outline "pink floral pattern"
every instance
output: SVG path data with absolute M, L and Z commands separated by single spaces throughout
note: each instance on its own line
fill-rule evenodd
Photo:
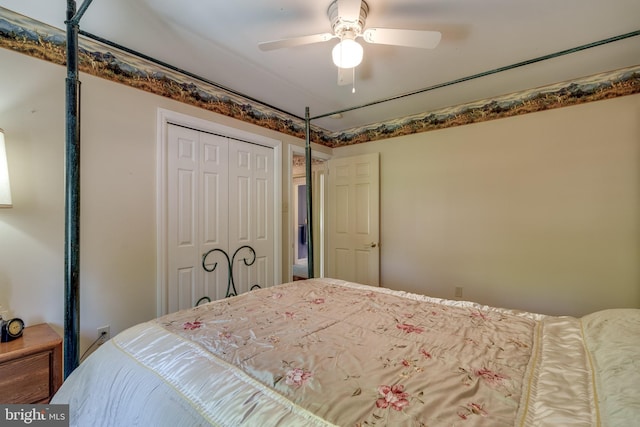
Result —
M 382 396 L 376 400 L 376 407 L 384 409 L 391 408 L 397 411 L 400 411 L 410 404 L 407 399 L 410 395 L 404 391 L 404 386 L 399 384 L 394 386 L 382 385 L 378 387 L 378 393 Z
M 481 378 L 490 385 L 495 386 L 502 385 L 504 380 L 508 379 L 508 377 L 504 375 L 498 373 L 486 368 L 481 368 L 483 369 L 478 369 L 474 371 L 475 375 Z
M 423 328 L 415 326 L 410 324 L 404 323 L 400 324 L 396 324 L 397 328 L 402 330 L 407 333 L 421 333 L 425 330 Z
M 309 379 L 313 377 L 312 373 L 306 370 L 299 368 L 290 369 L 286 374 L 285 384 L 295 387 L 300 387 L 304 385 Z
M 458 411 L 458 415 L 462 420 L 467 420 L 473 415 L 478 415 L 484 417 L 489 416 L 483 405 L 474 402 L 470 402 L 465 406 Z
M 470 313 L 470 317 L 475 319 L 484 320 L 484 321 L 489 320 L 489 318 L 487 314 L 479 311 L 474 311 Z
M 194 330 L 198 329 L 202 327 L 202 322 L 198 321 L 195 321 L 191 322 L 186 322 L 183 324 L 183 328 L 186 330 Z
M 228 331 L 227 330 L 223 330 L 218 332 L 218 336 L 220 339 L 229 340 L 232 338 L 232 334 Z
M 427 359 L 431 359 L 433 357 L 431 353 L 423 348 L 420 350 L 420 354 L 421 354 Z
M 198 343 L 205 349 L 230 364 L 241 366 L 248 374 L 310 411 L 318 401 L 327 402 L 325 406 L 343 408 L 330 411 L 340 416 L 327 421 L 340 425 L 437 425 L 472 424 L 474 418 L 515 419 L 523 382 L 532 351 L 532 339 L 535 322 L 518 316 L 508 316 L 473 307 L 448 305 L 435 301 L 422 301 L 368 289 L 364 291 L 315 281 L 303 281 L 279 286 L 276 291 L 267 288 L 167 316 L 158 321 L 166 328 Z M 367 414 L 351 420 L 349 407 L 371 407 Z M 437 394 L 446 388 L 448 405 L 443 406 Z

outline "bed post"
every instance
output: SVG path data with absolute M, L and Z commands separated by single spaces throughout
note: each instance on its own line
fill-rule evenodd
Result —
M 305 112 L 305 146 L 306 188 L 307 223 L 307 232 L 308 252 L 307 256 L 308 272 L 308 278 L 314 278 L 314 272 L 313 238 L 312 191 L 312 156 L 310 144 L 310 120 L 309 107 L 306 107 Z
M 92 0 L 85 0 L 76 14 L 76 2 L 72 0 L 67 0 L 66 27 L 67 34 L 66 57 L 67 66 L 66 89 L 66 130 L 65 163 L 66 168 L 65 183 L 65 294 L 64 339 L 64 379 L 68 377 L 79 364 L 79 267 L 80 215 L 80 85 L 78 79 L 78 37 L 79 21 Z

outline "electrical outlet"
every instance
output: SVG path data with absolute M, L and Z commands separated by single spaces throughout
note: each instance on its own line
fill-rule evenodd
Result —
M 100 327 L 97 329 L 98 333 L 98 337 L 99 341 L 98 342 L 100 345 L 104 343 L 110 339 L 110 325 L 105 325 L 107 326 Z
M 463 294 L 463 288 L 461 287 L 456 287 L 454 296 L 457 298 L 462 298 Z

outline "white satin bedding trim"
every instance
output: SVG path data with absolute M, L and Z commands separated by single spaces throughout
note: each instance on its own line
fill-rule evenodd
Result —
M 254 425 L 328 426 L 332 425 L 293 403 L 249 376 L 239 369 L 221 360 L 192 342 L 173 334 L 168 334 L 166 330 L 154 324 L 147 323 L 135 326 L 114 338 L 114 344 L 127 353 L 145 368 L 154 372 L 183 397 L 211 424 L 223 426 Z
M 596 312 L 583 317 L 582 322 L 584 333 L 585 343 L 591 355 L 596 375 L 596 380 L 602 415 L 602 426 L 631 426 L 640 424 L 640 309 L 613 309 Z
M 144 368 L 109 340 L 95 353 L 78 367 L 67 379 L 52 400 L 51 404 L 68 404 L 70 408 L 70 426 L 75 427 L 167 426 L 184 427 L 205 426 L 212 425 L 194 407 L 160 377 Z
M 69 403 L 72 426 L 140 426 L 169 427 L 210 425 L 230 427 L 239 425 L 323 426 L 334 426 L 294 404 L 277 393 L 249 377 L 240 370 L 215 357 L 198 346 L 152 323 L 143 323 L 126 330 L 102 346 L 100 350 L 74 371 L 54 398 L 53 403 Z
M 528 391 L 529 395 L 523 402 L 521 409 L 526 414 L 522 419 L 522 426 L 556 427 L 561 426 L 600 426 L 600 418 L 596 392 L 594 386 L 594 379 L 589 356 L 584 347 L 579 319 L 568 317 L 553 318 L 549 316 L 539 324 L 536 345 L 530 366 Z

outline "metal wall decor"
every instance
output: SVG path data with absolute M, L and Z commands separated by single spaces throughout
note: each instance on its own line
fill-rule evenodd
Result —
M 225 297 L 226 298 L 238 295 L 235 285 L 233 273 L 233 267 L 236 257 L 241 250 L 245 249 L 249 250 L 249 254 L 243 258 L 244 266 L 252 266 L 256 259 L 256 254 L 254 249 L 248 245 L 244 245 L 235 250 L 231 258 L 229 256 L 223 249 L 217 248 L 212 249 L 203 254 L 202 261 L 202 267 L 207 272 L 212 272 L 217 268 L 218 262 L 207 265 L 207 259 L 209 255 L 215 252 L 218 252 L 223 254 L 227 262 L 228 270 L 228 282 Z M 205 297 L 199 299 L 196 305 L 211 301 L 210 297 L 205 296 Z M 261 287 L 260 284 L 255 284 L 250 287 L 250 291 Z

